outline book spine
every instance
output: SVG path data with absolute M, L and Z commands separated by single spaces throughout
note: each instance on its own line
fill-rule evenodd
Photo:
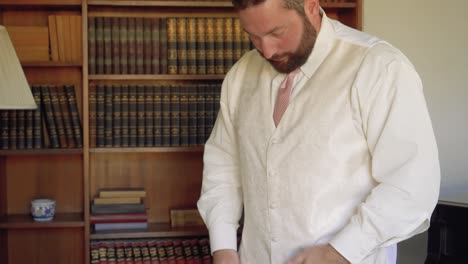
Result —
M 24 110 L 25 112 L 25 148 L 28 149 L 32 149 L 33 147 L 33 141 L 34 119 L 33 121 L 34 110 Z
M 184 239 L 182 242 L 183 253 L 187 264 L 195 264 L 195 262 L 193 256 L 191 245 L 191 243 L 189 239 Z
M 178 85 L 171 85 L 170 90 L 171 95 L 170 96 L 170 136 L 171 146 L 180 146 L 180 86 Z
M 112 126 L 113 138 L 113 146 L 116 147 L 121 147 L 122 145 L 122 113 L 121 90 L 121 86 L 117 85 L 113 85 L 112 88 L 113 92 L 112 93 L 113 98 L 112 103 L 112 116 L 113 122 Z
M 128 40 L 129 42 L 128 35 L 128 21 L 126 17 L 120 17 L 119 20 L 119 28 L 120 48 L 120 62 L 121 66 L 120 69 L 121 74 L 128 74 Z
M 54 85 L 49 86 L 50 99 L 53 113 L 53 117 L 55 121 L 56 129 L 60 147 L 65 148 L 68 146 L 65 133 L 65 129 L 62 112 L 59 104 L 58 87 Z
M 150 257 L 151 263 L 152 264 L 160 264 L 158 253 L 157 243 L 155 239 L 150 239 L 147 243 Z
M 186 264 L 186 258 L 185 260 L 184 252 L 181 240 L 178 239 L 173 241 L 174 247 L 174 252 L 175 256 L 176 264 Z
M 88 100 L 89 108 L 89 121 L 88 119 L 89 125 L 89 137 L 90 147 L 96 147 L 97 128 L 96 124 L 97 120 L 97 115 L 96 110 L 97 112 L 96 105 L 97 101 L 96 94 L 96 85 L 92 84 L 91 84 L 89 88 L 89 96 Z
M 197 108 L 197 85 L 195 84 L 188 84 L 188 90 L 187 88 L 188 98 L 188 128 L 189 140 L 188 144 L 191 146 L 198 145 L 197 132 L 197 121 L 198 117 Z
M 166 250 L 166 245 L 164 240 L 157 240 L 157 245 L 159 260 L 161 264 L 168 264 L 168 260 Z
M 121 55 L 120 44 L 121 39 L 120 38 L 120 18 L 116 17 L 112 17 L 111 24 L 111 42 L 112 44 L 111 48 L 112 52 L 112 73 L 115 74 L 119 74 L 121 73 L 120 66 L 121 68 L 121 63 L 120 59 Z
M 33 119 L 34 119 L 33 124 L 33 148 L 38 149 L 42 148 L 43 144 L 42 139 L 43 139 L 42 128 L 42 118 L 41 89 L 40 87 L 36 85 L 32 85 L 31 89 L 32 91 L 33 97 L 37 106 L 37 110 L 34 110 Z
M 16 144 L 16 148 L 19 149 L 24 149 L 25 147 L 25 114 L 24 110 L 16 110 L 16 138 L 17 136 Z
M 195 264 L 200 264 L 202 263 L 201 254 L 199 247 L 198 239 L 195 238 L 190 240 L 190 244 L 191 246 L 194 263 Z
M 115 243 L 116 261 L 117 264 L 126 264 L 125 257 L 125 253 L 124 242 L 120 240 L 121 241 L 117 240 Z
M 73 126 L 72 121 L 72 117 L 68 107 L 68 100 L 63 86 L 58 86 L 60 87 L 57 87 L 58 98 L 60 107 L 61 116 L 62 116 L 65 133 L 65 136 L 67 144 L 69 148 L 75 148 L 76 146 L 74 138 Z
M 233 18 L 224 18 L 224 48 L 224 73 L 227 73 L 230 68 L 232 67 L 233 63 Z
M 96 88 L 96 142 L 96 146 L 99 147 L 104 147 L 105 145 L 105 135 L 104 131 L 105 125 L 105 86 L 103 85 L 97 85 Z
M 206 24 L 205 31 L 205 40 L 206 60 L 206 73 L 209 74 L 215 74 L 215 37 L 214 18 L 206 18 L 205 20 Z
M 162 106 L 162 146 L 170 146 L 171 144 L 171 108 L 170 106 L 171 102 L 170 91 L 170 87 L 166 85 L 165 84 L 162 88 L 161 102 Z
M 180 17 L 176 19 L 176 37 L 177 49 L 177 60 L 178 74 L 187 74 L 188 72 L 187 49 L 187 18 L 183 17 Z
M 240 22 L 241 21 L 237 18 L 234 18 L 233 21 L 233 63 L 240 59 L 241 55 L 242 55 L 242 28 Z
M 211 130 L 214 123 L 214 107 L 213 88 L 214 87 L 209 84 L 204 84 L 205 88 L 204 87 L 205 95 L 205 141 L 204 139 L 205 143 L 211 133 Z
M 187 35 L 186 39 L 187 43 L 187 68 L 188 74 L 197 74 L 197 45 L 196 47 L 197 39 L 196 35 L 197 31 L 197 18 L 187 18 Z
M 153 124 L 154 128 L 153 130 L 154 136 L 154 146 L 158 147 L 163 145 L 162 144 L 162 88 L 160 85 L 156 85 L 153 89 L 154 95 L 153 116 L 154 120 Z
M 160 20 L 160 33 L 159 37 L 160 43 L 159 47 L 160 61 L 160 73 L 163 74 L 167 74 L 168 72 L 168 45 L 167 41 L 168 37 L 167 28 L 168 27 L 167 23 L 167 19 L 163 18 L 161 19 Z
M 145 73 L 144 64 L 144 18 L 140 17 L 136 17 L 138 18 L 135 18 L 135 31 L 136 57 L 136 74 L 143 74 Z
M 145 141 L 145 145 L 146 147 L 150 147 L 154 146 L 154 90 L 152 86 L 147 85 L 144 87 L 145 91 Z
M 144 71 L 145 74 L 151 74 L 152 72 L 152 20 L 146 17 L 143 21 L 143 37 L 144 53 L 143 57 Z
M 224 38 L 225 40 L 224 33 L 224 18 L 215 18 L 214 21 L 214 28 L 215 40 L 214 38 L 215 51 L 214 55 L 215 61 L 215 74 L 224 74 L 224 55 L 225 57 L 224 51 L 225 47 L 224 46 Z
M 48 86 L 43 86 L 41 87 L 42 107 L 44 113 L 46 128 L 48 134 L 50 147 L 54 148 L 58 148 L 61 146 L 60 145 L 56 128 L 55 120 L 53 114 L 53 110 L 52 105 L 51 98 Z
M 9 137 L 9 141 L 8 146 L 9 144 L 9 149 L 17 149 L 17 121 L 16 110 L 9 110 L 8 113 L 8 117 Z
M 96 74 L 96 18 L 94 17 L 88 17 L 88 70 L 89 74 Z M 58 53 L 57 55 L 57 61 L 58 59 Z
M 132 147 L 136 147 L 137 145 L 137 134 L 138 136 L 137 129 L 137 87 L 134 85 L 130 85 L 129 88 L 128 103 L 129 107 L 128 116 L 129 139 L 129 146 Z
M 177 61 L 178 63 L 177 52 L 177 19 L 175 18 L 167 18 L 167 47 L 168 69 L 168 74 L 177 74 L 178 72 L 178 68 Z
M 81 122 L 75 91 L 75 89 L 73 85 L 65 85 L 64 87 L 68 102 L 69 111 L 71 115 L 71 119 L 73 128 L 75 144 L 78 148 L 83 146 L 82 137 L 82 131 Z
M 180 145 L 183 146 L 188 146 L 189 144 L 189 129 L 188 102 L 188 85 L 184 84 L 180 86 L 180 130 L 179 128 L 180 136 Z
M 96 29 L 95 33 L 96 43 L 96 74 L 105 74 L 104 67 L 105 54 L 104 49 L 104 19 L 103 17 L 96 17 L 95 19 Z
M 141 249 L 140 242 L 138 241 L 132 241 L 132 246 L 133 254 L 134 264 L 143 264 L 142 259 Z
M 206 124 L 205 117 L 206 119 L 205 98 L 205 88 L 206 86 L 200 83 L 197 87 L 197 144 L 202 146 L 205 142 L 205 130 Z
M 128 18 L 128 43 L 127 41 L 128 47 L 128 74 L 136 74 L 137 72 L 137 61 L 136 45 L 137 47 L 136 40 L 136 18 Z
M 121 135 L 122 147 L 128 147 L 129 145 L 129 99 L 128 92 L 129 94 L 129 89 L 128 85 L 122 85 L 121 88 Z
M 145 128 L 146 130 L 145 123 L 145 87 L 142 85 L 138 85 L 137 88 L 137 141 L 137 146 L 140 147 L 144 147 L 145 145 Z
M 112 74 L 113 72 L 112 68 L 113 64 L 112 56 L 112 18 L 110 17 L 104 17 L 103 20 L 104 25 L 103 29 L 104 55 L 104 73 L 107 74 Z
M 159 24 L 160 19 L 158 18 L 152 18 L 151 21 L 151 61 L 152 73 L 155 74 L 159 74 L 160 72 L 160 31 L 160 22 Z
M 104 128 L 104 142 L 105 142 L 104 146 L 107 147 L 112 147 L 113 145 L 113 94 L 113 90 L 111 85 L 105 85 L 104 110 L 105 114 L 104 119 L 105 117 Z
M 200 74 L 205 74 L 207 73 L 206 62 L 206 44 L 205 46 L 206 38 L 205 29 L 206 25 L 205 22 L 205 18 L 204 18 L 198 17 L 200 18 L 196 18 L 196 57 L 197 73 Z
M 244 54 L 251 50 L 252 46 L 248 32 L 242 31 L 241 35 L 242 43 L 242 54 Z

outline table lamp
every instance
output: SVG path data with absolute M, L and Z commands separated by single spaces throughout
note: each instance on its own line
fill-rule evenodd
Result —
M 0 25 L 0 110 L 9 109 L 13 110 L 18 109 L 35 109 L 37 107 L 24 73 L 8 33 L 5 27 Z

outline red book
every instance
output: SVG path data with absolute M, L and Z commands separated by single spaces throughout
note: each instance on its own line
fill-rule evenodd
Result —
M 90 222 L 91 224 L 100 223 L 116 223 L 137 222 L 147 222 L 148 218 L 147 214 L 145 213 L 124 213 L 120 214 L 92 214 L 90 217 Z

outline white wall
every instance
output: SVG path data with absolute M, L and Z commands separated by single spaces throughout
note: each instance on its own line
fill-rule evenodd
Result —
M 468 12 L 468 0 L 363 0 L 363 30 L 386 40 L 402 50 L 414 64 L 422 79 L 425 87 L 425 93 L 438 143 L 442 174 L 441 199 L 448 200 L 455 200 L 468 202 Z M 424 182 L 420 185 L 424 189 Z

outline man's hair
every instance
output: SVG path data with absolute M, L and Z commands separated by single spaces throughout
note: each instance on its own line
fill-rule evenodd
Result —
M 278 1 L 282 1 L 284 7 L 287 9 L 295 10 L 298 14 L 304 17 L 305 16 L 304 7 L 304 0 L 280 0 Z M 243 10 L 249 7 L 257 5 L 265 2 L 266 1 L 273 1 L 271 0 L 231 0 L 233 5 L 235 9 L 239 10 Z

